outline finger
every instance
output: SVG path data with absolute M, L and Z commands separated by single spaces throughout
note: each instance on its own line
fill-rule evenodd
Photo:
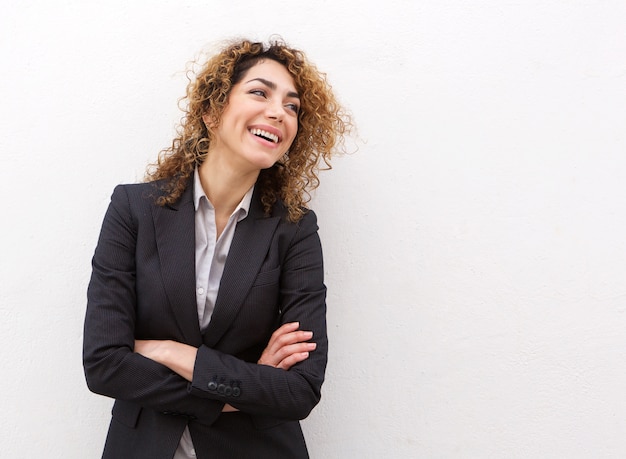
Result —
M 279 347 L 274 352 L 266 348 L 258 362 L 260 364 L 262 364 L 277 367 L 285 359 L 292 355 L 300 353 L 313 351 L 316 347 L 316 343 L 306 342 L 297 342 L 297 343 Z M 293 365 L 292 362 L 289 366 Z
M 299 326 L 299 322 L 290 322 L 292 323 L 287 323 L 283 325 L 274 331 L 271 336 L 270 341 L 274 341 L 281 337 L 294 331 L 298 330 Z
M 312 351 L 316 349 L 316 343 L 306 342 L 298 343 L 283 347 L 275 354 L 279 361 L 283 360 L 289 356 L 294 354 Z
M 271 358 L 276 362 L 275 366 L 280 368 L 287 369 L 296 363 L 308 357 L 308 353 L 316 349 L 316 343 L 298 343 L 283 348 Z
M 288 370 L 294 365 L 305 360 L 310 356 L 309 352 L 302 352 L 298 353 L 292 354 L 279 363 L 276 368 L 279 368 L 284 370 Z
M 225 404 L 222 410 L 222 412 L 235 412 L 239 411 L 238 409 L 234 407 L 229 404 Z
M 296 343 L 308 341 L 313 337 L 313 333 L 310 331 L 297 330 L 274 336 L 273 336 L 268 345 L 268 349 L 272 352 L 276 352 L 280 348 Z
M 300 324 L 297 322 L 291 322 L 284 324 L 273 332 L 267 345 L 266 350 L 276 346 L 277 341 L 280 337 L 285 335 L 298 329 Z
M 287 333 L 297 330 L 299 327 L 299 322 L 290 322 L 284 324 L 273 332 L 272 337 L 276 336 L 276 337 L 281 335 Z
M 278 328 L 272 335 L 269 342 L 257 363 L 276 367 L 280 362 L 290 355 L 299 352 L 304 352 L 315 348 L 308 346 L 290 347 L 291 346 L 306 343 L 314 334 L 310 331 L 298 330 L 299 326 L 299 322 L 289 322 Z

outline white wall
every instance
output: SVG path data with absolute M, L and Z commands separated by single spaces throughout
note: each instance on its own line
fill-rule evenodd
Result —
M 87 392 L 81 368 L 82 324 L 90 262 L 103 214 L 114 184 L 140 180 L 145 166 L 168 143 L 179 115 L 175 101 L 184 93 L 184 65 L 208 43 L 237 34 L 263 39 L 278 32 L 326 71 L 341 98 L 354 113 L 362 140 L 358 153 L 336 160 L 335 170 L 325 175 L 315 201 L 326 255 L 331 353 L 323 401 L 304 424 L 313 458 L 622 457 L 626 456 L 626 283 L 626 34 L 626 3 L 621 0 L 342 1 L 124 1 L 4 1 L 0 12 L 0 184 L 3 198 L 0 249 L 0 354 L 2 361 L 0 435 L 1 457 L 99 458 L 112 402 Z

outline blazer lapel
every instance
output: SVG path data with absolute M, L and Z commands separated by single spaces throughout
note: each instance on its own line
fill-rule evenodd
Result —
M 168 300 L 176 318 L 177 323 L 187 343 L 198 347 L 202 342 L 198 319 L 195 289 L 195 209 L 193 203 L 193 182 L 190 182 L 182 196 L 173 206 L 155 206 L 153 212 L 156 240 L 161 266 L 161 273 Z
M 249 215 L 243 220 L 238 222 L 225 265 L 215 306 L 210 322 L 204 333 L 204 341 L 206 345 L 212 347 L 218 342 L 235 318 L 253 283 L 268 251 L 271 240 L 279 221 L 281 217 L 265 217 L 256 188 L 252 200 Z

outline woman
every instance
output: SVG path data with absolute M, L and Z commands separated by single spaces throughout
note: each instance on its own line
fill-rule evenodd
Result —
M 93 260 L 84 333 L 84 369 L 90 390 L 116 399 L 103 458 L 178 458 L 309 457 L 298 420 L 305 418 L 319 400 L 327 359 L 327 343 L 322 259 L 315 214 L 305 208 L 308 190 L 317 187 L 320 162 L 327 163 L 351 125 L 324 78 L 301 52 L 279 42 L 265 44 L 242 41 L 230 45 L 208 61 L 187 88 L 187 108 L 177 137 L 148 174 L 148 183 L 118 186 L 112 195 Z

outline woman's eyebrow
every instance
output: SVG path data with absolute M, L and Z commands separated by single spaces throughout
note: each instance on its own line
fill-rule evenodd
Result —
M 255 78 L 248 81 L 245 83 L 249 83 L 254 81 L 258 81 L 273 90 L 276 90 L 277 86 L 274 82 L 258 77 L 260 78 Z M 298 98 L 299 100 L 299 96 L 297 92 L 290 91 L 287 94 L 288 97 Z

